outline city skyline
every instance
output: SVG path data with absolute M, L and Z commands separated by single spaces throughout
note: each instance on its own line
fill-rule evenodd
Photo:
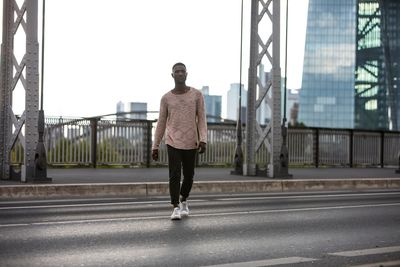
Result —
M 87 117 L 113 113 L 118 101 L 128 101 L 147 102 L 149 110 L 158 111 L 161 96 L 173 87 L 173 80 L 170 75 L 172 65 L 179 60 L 188 66 L 188 77 L 187 84 L 200 90 L 203 85 L 210 85 L 210 93 L 224 96 L 224 92 L 229 89 L 230 83 L 239 83 L 240 21 L 240 0 L 198 1 L 191 0 L 151 1 L 139 1 L 117 0 L 112 3 L 104 0 L 66 1 L 46 1 L 46 13 L 44 81 L 44 109 L 46 116 L 70 116 Z M 289 37 L 288 52 L 288 87 L 300 88 L 304 41 L 305 20 L 308 0 L 290 1 L 289 14 Z M 247 72 L 249 60 L 250 30 L 250 1 L 244 1 L 242 82 L 247 88 Z M 14 94 L 13 108 L 17 114 L 24 110 L 24 91 L 21 85 L 17 85 Z M 281 1 L 281 66 L 284 71 L 285 5 L 286 1 Z M 39 40 L 41 40 L 41 11 L 42 1 L 39 0 Z M 221 102 L 226 106 L 226 97 Z M 223 108 L 222 117 L 226 116 Z M 223 13 L 225 18 L 220 20 Z

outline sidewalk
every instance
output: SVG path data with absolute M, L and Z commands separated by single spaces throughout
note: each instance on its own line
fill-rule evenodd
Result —
M 275 179 L 258 176 L 231 175 L 231 168 L 210 168 L 198 167 L 195 171 L 195 182 L 192 189 L 192 193 L 240 193 L 263 192 L 301 191 L 316 190 L 354 190 L 377 189 L 400 189 L 400 175 L 395 168 L 293 168 L 288 171 L 294 176 L 290 179 Z M 168 195 L 168 168 L 141 168 L 107 169 L 76 168 L 74 169 L 48 169 L 48 177 L 52 177 L 52 182 L 44 184 L 38 183 L 23 183 L 16 181 L 0 180 L 0 199 L 19 198 L 73 197 L 126 196 L 145 196 Z

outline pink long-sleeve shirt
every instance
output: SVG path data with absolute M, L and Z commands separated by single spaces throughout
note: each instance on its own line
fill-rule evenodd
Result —
M 185 94 L 175 94 L 170 91 L 161 98 L 159 117 L 157 124 L 154 141 L 152 149 L 158 149 L 162 139 L 165 133 L 165 143 L 177 149 L 197 149 L 199 142 L 207 143 L 207 127 L 205 109 L 204 98 L 201 92 L 194 88 L 190 88 Z

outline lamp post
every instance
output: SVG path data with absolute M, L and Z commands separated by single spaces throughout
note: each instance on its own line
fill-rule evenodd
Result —
M 286 3 L 286 27 L 285 36 L 286 34 L 285 41 L 285 70 L 284 93 L 284 104 L 283 111 L 284 115 L 283 117 L 281 129 L 282 137 L 282 142 L 280 156 L 280 167 L 279 176 L 287 178 L 291 178 L 293 176 L 288 173 L 289 157 L 288 158 L 287 140 L 287 133 L 286 120 L 287 122 L 286 114 L 286 110 L 287 86 L 287 55 L 288 33 L 288 8 L 289 0 L 287 0 Z
M 241 101 L 242 89 L 242 52 L 243 30 L 243 0 L 241 0 L 241 28 L 240 33 L 241 31 L 240 38 L 240 69 L 239 74 L 240 72 L 239 84 L 239 88 L 238 109 L 238 113 L 236 129 L 236 147 L 234 159 L 234 170 L 230 172 L 232 173 L 230 174 L 237 174 L 242 175 L 243 173 L 243 162 L 242 139 L 242 133 L 241 110 L 241 105 L 242 99 Z
M 53 180 L 47 177 L 47 164 L 46 151 L 43 138 L 44 134 L 45 126 L 45 122 L 43 106 L 43 99 L 44 65 L 44 47 L 45 25 L 45 0 L 43 0 L 42 25 L 42 54 L 41 61 L 42 59 L 41 66 L 41 80 L 40 103 L 40 107 L 38 121 L 38 142 L 35 153 L 35 166 L 34 170 L 33 181 L 47 182 L 51 182 Z

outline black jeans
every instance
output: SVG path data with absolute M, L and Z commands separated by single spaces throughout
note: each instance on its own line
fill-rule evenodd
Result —
M 167 145 L 168 151 L 169 180 L 169 185 L 171 201 L 171 205 L 178 206 L 179 202 L 179 194 L 185 199 L 189 197 L 193 182 L 195 163 L 197 149 L 185 150 L 181 149 L 177 149 L 171 146 Z M 184 178 L 181 187 L 181 173 L 183 169 L 183 176 Z

